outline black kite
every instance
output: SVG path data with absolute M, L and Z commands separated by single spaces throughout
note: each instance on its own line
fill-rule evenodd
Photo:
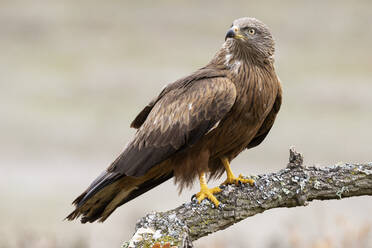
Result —
M 234 21 L 227 33 L 222 47 L 208 64 L 190 75 L 170 84 L 140 112 L 130 126 L 138 129 L 134 137 L 124 149 L 120 156 L 73 202 L 77 207 L 66 219 L 72 220 L 82 215 L 81 222 L 103 221 L 118 207 L 173 177 L 180 187 L 190 186 L 196 177 L 199 177 L 201 190 L 196 196 L 199 202 L 208 197 L 217 207 L 219 203 L 213 194 L 220 192 L 219 187 L 208 189 L 205 176 L 218 177 L 226 170 L 227 176 L 225 184 L 242 182 L 252 184 L 253 180 L 233 176 L 229 162 L 245 149 L 257 146 L 265 139 L 273 124 L 281 104 L 281 87 L 273 65 L 274 41 L 267 26 L 255 18 L 241 18 Z

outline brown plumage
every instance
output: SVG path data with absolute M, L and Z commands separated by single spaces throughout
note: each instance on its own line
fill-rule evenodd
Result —
M 273 66 L 274 42 L 269 30 L 263 23 L 254 18 L 240 18 L 234 22 L 227 34 L 223 46 L 206 66 L 190 75 L 170 84 L 138 114 L 130 126 L 138 129 L 134 137 L 123 150 L 122 154 L 73 202 L 77 208 L 66 218 L 72 220 L 80 216 L 83 223 L 97 220 L 104 221 L 116 208 L 160 184 L 174 176 L 181 189 L 186 186 L 190 186 L 197 176 L 204 177 L 204 173 L 208 173 L 210 177 L 218 177 L 224 172 L 223 158 L 229 162 L 245 149 L 255 147 L 262 142 L 270 130 L 281 105 L 281 87 Z

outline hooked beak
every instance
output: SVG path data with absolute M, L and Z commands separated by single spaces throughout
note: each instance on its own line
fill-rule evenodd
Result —
M 240 30 L 239 31 L 238 27 L 234 26 L 230 28 L 226 34 L 225 38 L 225 42 L 228 38 L 241 39 L 245 38 L 243 37 L 245 36 L 241 35 Z

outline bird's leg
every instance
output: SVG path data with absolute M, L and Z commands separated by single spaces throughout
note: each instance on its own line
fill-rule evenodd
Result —
M 227 179 L 221 184 L 225 185 L 230 184 L 234 184 L 238 185 L 240 183 L 238 182 L 245 183 L 249 183 L 250 185 L 254 185 L 255 181 L 252 179 L 245 179 L 240 173 L 239 177 L 235 177 L 231 169 L 230 164 L 227 158 L 225 157 L 224 156 L 221 160 L 225 168 L 227 176 Z
M 202 200 L 206 198 L 208 199 L 217 207 L 219 206 L 219 202 L 214 195 L 216 193 L 222 192 L 220 191 L 222 190 L 218 187 L 212 188 L 208 188 L 207 183 L 206 185 L 205 173 L 203 172 L 199 174 L 200 186 L 200 192 L 197 193 L 196 196 L 197 199 L 200 204 Z

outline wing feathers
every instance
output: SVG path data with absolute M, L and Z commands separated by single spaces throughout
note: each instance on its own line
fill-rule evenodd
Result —
M 158 96 L 154 99 L 136 116 L 135 120 L 131 123 L 131 127 L 136 128 L 136 129 L 140 128 L 145 121 L 150 112 L 157 102 L 170 92 L 174 90 L 178 90 L 184 88 L 188 86 L 192 83 L 199 80 L 216 78 L 225 76 L 225 71 L 216 70 L 212 68 L 203 68 L 186 77 L 182 78 L 171 84 L 165 86 L 165 87 Z
M 158 178 L 147 178 L 147 173 L 174 154 L 196 143 L 228 113 L 235 102 L 236 92 L 234 84 L 227 78 L 207 70 L 207 72 L 199 72 L 199 74 L 185 78 L 184 80 L 178 81 L 164 89 L 160 95 L 147 106 L 141 112 L 130 125 L 138 129 L 133 140 L 127 145 L 122 153 L 90 186 L 87 190 L 74 201 L 77 206 L 76 210 L 67 217 L 71 220 L 83 214 L 82 222 L 91 222 L 99 218 L 103 220 L 118 206 L 143 193 L 173 176 L 173 171 L 168 171 Z M 128 186 L 122 185 L 123 179 L 130 178 L 137 180 L 146 176 L 148 182 L 131 193 L 132 189 Z M 122 187 L 127 187 L 128 192 L 121 192 Z
M 156 100 L 154 105 L 145 120 L 140 127 L 132 141 L 114 163 L 114 171 L 123 174 L 131 176 L 142 176 L 155 165 L 165 160 L 175 153 L 185 148 L 194 144 L 204 136 L 216 123 L 222 119 L 235 103 L 236 91 L 234 84 L 228 79 L 224 77 L 213 77 L 190 82 L 185 86 L 167 91 L 166 88 L 161 98 Z

